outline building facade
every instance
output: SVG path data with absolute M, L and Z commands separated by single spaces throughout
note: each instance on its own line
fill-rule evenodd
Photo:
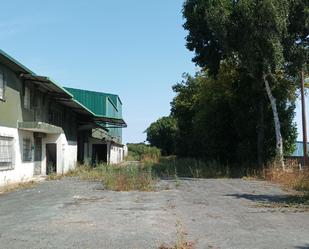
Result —
M 118 95 L 111 94 L 80 89 L 68 88 L 64 88 L 74 96 L 74 99 L 86 107 L 93 112 L 96 120 L 96 127 L 91 126 L 85 127 L 81 127 L 78 139 L 78 155 L 79 161 L 90 163 L 92 164 L 103 163 L 117 164 L 124 160 L 125 152 L 125 148 L 122 142 L 122 128 L 127 126 L 122 117 L 122 103 Z
M 78 159 L 82 162 L 94 153 L 92 163 L 96 163 L 103 158 L 106 163 L 119 163 L 124 158 L 118 158 L 113 151 L 115 146 L 111 124 L 118 129 L 116 133 L 121 134 L 118 127 L 125 127 L 123 120 L 118 118 L 109 118 L 109 114 L 98 116 L 81 103 L 68 91 L 47 77 L 37 75 L 8 55 L 0 50 L 0 185 L 28 180 L 37 175 L 45 175 L 53 173 L 64 173 L 75 167 Z M 91 146 L 83 156 L 79 155 L 85 146 L 90 146 L 84 141 L 91 141 L 95 139 L 97 146 Z M 120 134 L 117 146 L 122 149 Z M 109 135 L 103 137 L 103 133 Z

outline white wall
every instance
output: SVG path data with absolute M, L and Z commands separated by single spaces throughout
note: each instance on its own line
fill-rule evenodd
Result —
M 45 175 L 46 173 L 46 144 L 51 143 L 56 143 L 57 147 L 57 173 L 60 174 L 66 173 L 68 170 L 72 169 L 76 166 L 77 160 L 77 143 L 74 141 L 67 141 L 65 134 L 47 134 L 47 136 L 42 139 L 42 166 L 41 164 L 42 174 Z
M 0 126 L 0 136 L 13 137 L 13 169 L 9 170 L 0 170 L 0 186 L 6 184 L 24 181 L 30 180 L 33 176 L 34 168 L 34 162 L 22 162 L 22 143 L 24 138 L 30 138 L 33 145 L 33 136 L 31 132 L 21 131 L 15 128 L 9 128 Z M 34 157 L 34 151 L 32 151 L 32 157 Z
M 23 131 L 19 130 L 15 128 L 9 128 L 0 126 L 0 136 L 13 137 L 13 145 L 14 151 L 13 155 L 14 159 L 14 165 L 13 169 L 9 170 L 0 170 L 0 186 L 6 184 L 19 182 L 31 180 L 34 175 L 34 161 L 28 162 L 22 162 L 23 140 L 24 138 L 28 138 L 31 140 L 31 144 L 34 145 L 34 141 L 33 132 Z M 65 173 L 69 170 L 75 168 L 77 161 L 77 143 L 74 141 L 67 141 L 67 140 L 64 134 L 46 134 L 46 137 L 42 137 L 42 150 L 41 173 L 42 175 L 46 175 L 46 143 L 57 143 L 57 174 Z M 34 149 L 32 149 L 32 160 L 34 160 Z
M 114 145 L 111 145 L 110 150 L 110 164 L 116 164 L 120 163 L 124 160 L 123 155 L 124 155 L 124 151 L 123 147 Z

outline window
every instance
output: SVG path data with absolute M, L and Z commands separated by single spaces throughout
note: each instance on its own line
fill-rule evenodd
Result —
M 4 100 L 4 96 L 5 84 L 4 75 L 1 71 L 0 73 L 0 99 L 3 100 Z
M 0 136 L 0 170 L 6 170 L 13 169 L 13 139 L 12 137 L 8 137 Z
M 30 88 L 27 86 L 25 86 L 24 97 L 24 108 L 29 109 L 30 109 L 30 96 L 31 98 L 30 93 Z
M 29 139 L 23 139 L 23 161 L 27 162 L 32 161 L 32 155 L 31 140 Z

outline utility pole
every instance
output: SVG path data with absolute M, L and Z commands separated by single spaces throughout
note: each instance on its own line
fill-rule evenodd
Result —
M 307 132 L 306 115 L 305 97 L 305 85 L 304 87 L 305 82 L 304 75 L 304 71 L 301 71 L 301 95 L 302 113 L 302 117 L 303 135 L 303 145 L 304 159 L 303 157 L 304 166 L 305 168 L 308 164 L 308 158 L 307 151 L 308 153 L 307 146 Z

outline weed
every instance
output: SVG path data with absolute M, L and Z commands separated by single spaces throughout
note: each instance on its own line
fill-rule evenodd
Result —
M 27 181 L 29 182 L 25 182 L 10 184 L 8 184 L 0 188 L 0 194 L 2 194 L 18 190 L 23 189 L 27 189 L 35 187 L 37 183 L 34 181 Z
M 265 179 L 273 182 L 278 183 L 288 188 L 289 188 L 309 194 L 309 171 L 308 169 L 304 170 L 300 170 L 297 165 L 296 167 L 295 167 L 287 165 L 285 170 L 283 170 L 279 167 L 274 166 L 265 171 Z
M 175 184 L 176 188 L 180 187 L 181 183 L 177 173 L 177 169 L 175 167 L 175 175 L 174 176 L 175 180 Z
M 82 180 L 93 181 L 102 181 L 106 189 L 116 191 L 130 191 L 134 190 L 145 191 L 150 191 L 154 190 L 155 181 L 155 177 L 153 176 L 151 167 L 142 166 L 138 165 L 131 165 L 124 167 L 113 165 L 108 165 L 102 164 L 95 167 L 87 166 L 83 165 L 79 165 L 73 170 L 68 171 L 65 175 L 50 175 L 47 180 L 56 180 L 60 179 L 64 177 L 77 177 Z
M 47 174 L 46 180 L 49 181 L 58 180 L 62 179 L 65 175 L 63 174 L 59 174 L 53 173 L 48 175 Z
M 152 173 L 151 167 L 142 167 L 135 165 L 131 166 L 125 167 L 110 166 L 106 166 L 101 168 L 103 175 L 103 182 L 106 189 L 117 191 L 129 191 L 133 190 L 146 191 L 154 191 L 154 185 L 155 179 Z
M 189 242 L 186 240 L 186 236 L 187 234 L 184 230 L 180 221 L 178 220 L 176 224 L 176 233 L 177 239 L 175 245 L 171 246 L 164 244 L 163 244 L 158 248 L 161 249 L 194 249 L 195 247 L 195 246 L 194 242 Z

